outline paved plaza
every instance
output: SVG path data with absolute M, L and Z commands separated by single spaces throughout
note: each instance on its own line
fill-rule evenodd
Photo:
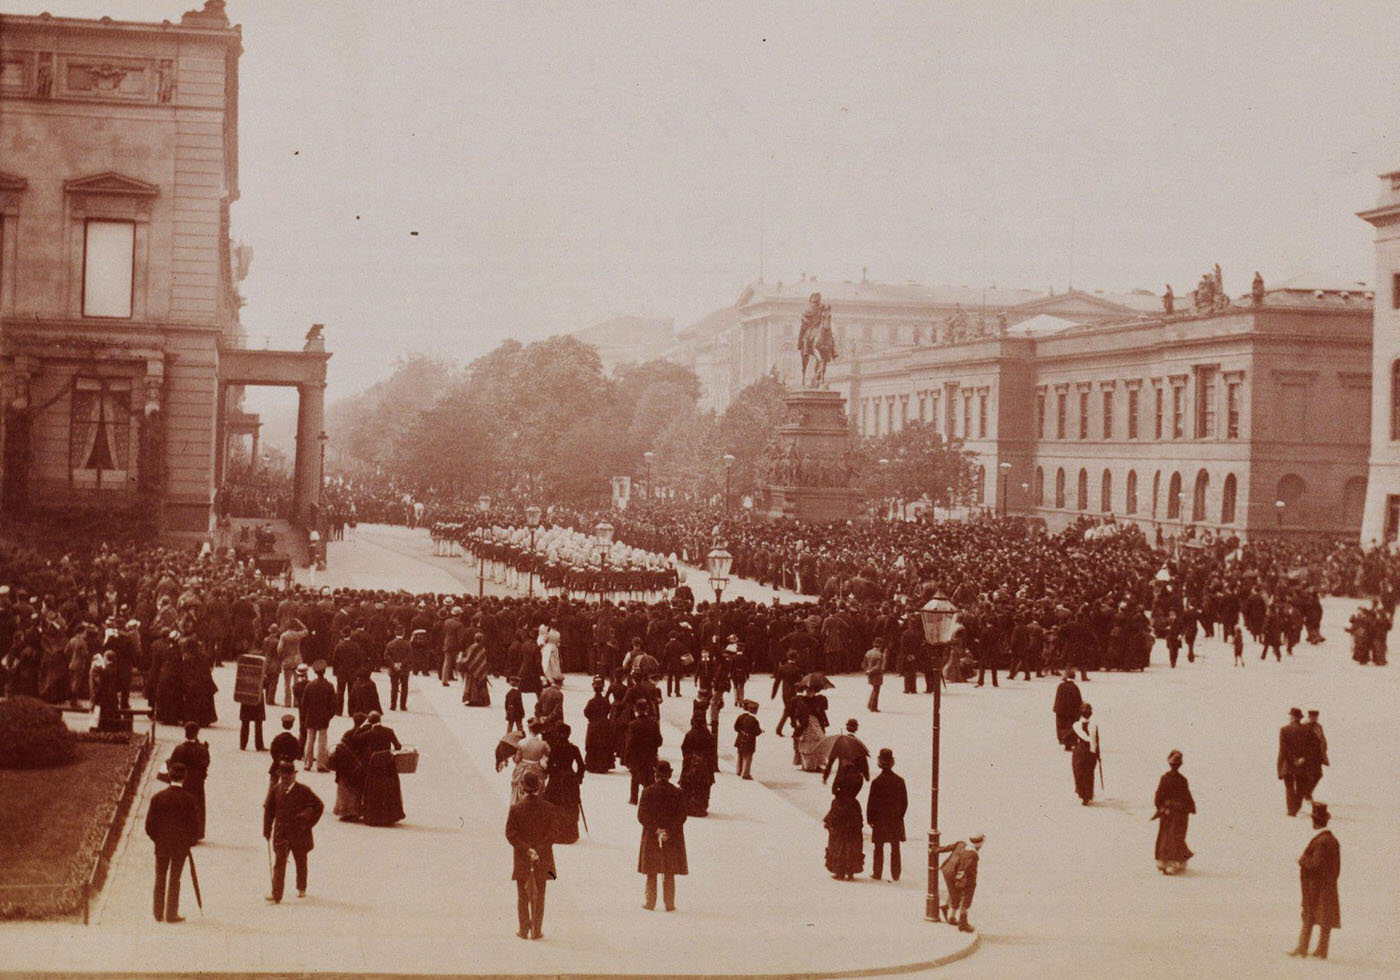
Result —
M 509 772 L 494 773 L 491 748 L 504 725 L 497 680 L 491 709 L 463 708 L 458 690 L 415 676 L 408 713 L 391 712 L 385 721 L 423 753 L 420 771 L 403 779 L 407 821 L 390 829 L 339 823 L 331 814 L 333 775 L 302 776 L 329 804 L 311 856 L 311 896 L 266 906 L 267 857 L 259 822 L 268 756 L 239 751 L 231 669 L 218 672 L 220 722 L 205 735 L 212 747 L 208 841 L 194 850 L 206 899 L 202 917 L 186 887 L 180 927 L 157 927 L 150 919 L 151 848 L 139 829 L 153 784 L 148 778 L 90 925 L 10 924 L 0 931 L 0 963 L 10 970 L 130 970 L 607 973 L 883 972 L 908 964 L 932 964 L 968 951 L 967 935 L 922 921 L 931 697 L 902 694 L 898 677 L 887 680 L 880 714 L 866 712 L 864 679 L 840 676 L 830 694 L 832 726 L 857 717 L 867 745 L 893 748 L 911 796 L 904 877 L 898 884 L 868 879 L 834 882 L 822 867 L 828 788 L 791 766 L 790 744 L 772 733 L 780 711 L 761 675 L 750 682 L 764 728 L 750 784 L 733 776 L 732 734 L 721 737 L 722 763 L 709 817 L 687 821 L 691 874 L 679 881 L 677 913 L 643 911 L 636 855 L 639 832 L 623 772 L 586 778 L 581 789 L 590 830 L 577 845 L 557 847 L 559 878 L 549 889 L 544 942 L 516 940 L 509 849 L 503 838 Z M 1052 737 L 1053 680 L 1005 681 L 998 690 L 951 684 L 944 699 L 941 807 L 944 840 L 987 834 L 972 921 L 981 932 L 973 955 L 939 968 L 939 976 L 1301 976 L 1322 968 L 1347 976 L 1394 975 L 1400 966 L 1393 884 L 1400 876 L 1400 763 L 1394 757 L 1396 673 L 1351 663 L 1344 625 L 1353 603 L 1327 599 L 1323 647 L 1303 646 L 1284 663 L 1260 662 L 1252 646 L 1241 669 L 1218 641 L 1199 643 L 1197 662 L 1169 670 L 1160 649 L 1146 674 L 1096 674 L 1082 688 L 1102 727 L 1105 789 L 1092 807 L 1081 807 L 1073 792 L 1068 758 Z M 1340 889 L 1343 913 L 1330 967 L 1288 959 L 1298 926 L 1297 858 L 1312 833 L 1306 817 L 1288 818 L 1274 770 L 1278 729 L 1292 704 L 1321 709 L 1332 763 L 1316 794 L 1331 805 L 1343 855 Z M 466 561 L 432 557 L 426 533 L 372 528 L 332 548 L 331 565 L 343 576 L 358 567 L 417 591 Z M 1153 866 L 1152 792 L 1170 749 L 1181 748 L 1198 809 L 1188 837 L 1196 856 L 1184 876 L 1165 879 Z M 687 681 L 684 697 L 663 703 L 663 756 L 676 763 L 694 689 Z M 587 679 L 571 675 L 566 686 L 566 715 L 581 745 Z M 161 728 L 161 759 L 177 736 L 173 728 Z M 731 705 L 720 720 L 726 734 L 735 714 Z

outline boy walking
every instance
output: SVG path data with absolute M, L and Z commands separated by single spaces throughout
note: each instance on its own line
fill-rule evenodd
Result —
M 742 779 L 751 780 L 751 762 L 756 749 L 756 740 L 763 730 L 756 716 L 758 705 L 754 700 L 744 700 L 742 704 L 743 712 L 735 720 L 734 729 L 737 733 L 735 743 L 738 758 L 737 773 Z

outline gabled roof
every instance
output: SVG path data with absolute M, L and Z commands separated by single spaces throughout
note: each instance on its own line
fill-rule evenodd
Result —
M 91 176 L 65 181 L 64 190 L 68 193 L 91 193 L 154 197 L 159 195 L 159 186 L 114 172 L 109 171 Z
M 1016 323 L 1008 328 L 1008 336 L 1015 337 L 1042 337 L 1059 333 L 1081 325 L 1080 321 L 1072 320 L 1041 313 Z
M 952 308 L 956 305 L 972 308 L 1000 309 L 1026 303 L 1045 295 L 1039 290 L 941 285 L 932 286 L 914 282 L 894 283 L 865 280 L 857 281 L 802 278 L 796 281 L 755 282 L 746 286 L 735 303 L 739 308 L 753 303 L 806 301 L 811 293 L 820 292 L 825 303 L 864 303 L 899 306 Z
M 1151 310 L 1161 311 L 1162 305 L 1159 298 L 1149 293 L 1114 294 L 1111 299 L 1108 295 L 1072 289 L 1067 292 L 1038 298 L 1007 310 L 1008 319 L 1014 324 L 1040 314 L 1080 322 L 1086 319 L 1101 320 L 1108 318 L 1131 318 Z

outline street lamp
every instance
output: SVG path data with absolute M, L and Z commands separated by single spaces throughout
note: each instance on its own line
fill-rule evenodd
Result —
M 528 576 L 528 589 L 527 593 L 529 597 L 533 597 L 533 578 L 535 559 L 535 536 L 541 517 L 541 509 L 537 506 L 531 505 L 525 509 L 526 520 L 530 530 L 530 552 Z
M 727 511 L 730 505 L 730 486 L 731 470 L 736 458 L 733 454 L 726 452 L 722 458 L 724 466 L 725 479 L 724 492 L 724 509 Z
M 599 558 L 601 567 L 599 592 L 600 604 L 603 600 L 607 563 L 608 551 L 613 538 L 614 526 L 605 520 L 599 522 L 594 528 L 596 546 L 599 552 Z M 650 485 L 647 490 L 650 492 Z
M 1009 472 L 1013 465 L 1008 461 L 1002 461 L 999 466 L 1001 481 L 1001 517 L 1004 519 L 1007 515 L 1007 493 L 1009 485 Z
M 646 465 L 647 481 L 647 493 L 646 498 L 649 502 L 653 497 L 652 488 L 652 464 L 655 458 L 655 451 L 648 450 L 643 454 Z
M 938 800 L 940 769 L 941 692 L 943 680 L 941 674 L 933 686 L 933 703 L 931 755 L 930 826 L 928 841 L 928 871 L 925 919 L 932 921 L 939 921 L 938 885 L 937 881 L 940 834 L 938 827 Z M 926 642 L 933 646 L 945 645 L 952 639 L 958 609 L 940 590 L 932 599 L 919 610 Z
M 1281 499 L 1276 499 L 1275 504 L 1278 527 L 1283 528 L 1284 513 L 1286 505 L 1285 501 Z
M 715 600 L 717 606 L 721 603 L 723 591 L 729 580 L 729 574 L 733 561 L 733 557 L 724 547 L 722 543 L 718 543 L 706 556 L 706 567 L 709 573 L 709 582 L 715 593 Z
M 885 517 L 888 520 L 890 516 L 890 510 L 892 495 L 890 494 L 889 477 L 889 471 L 890 459 L 882 457 L 877 460 L 881 475 L 881 485 L 886 494 L 884 505 L 886 509 Z

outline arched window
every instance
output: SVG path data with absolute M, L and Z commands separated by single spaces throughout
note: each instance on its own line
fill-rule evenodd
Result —
M 1112 476 L 1110 470 L 1104 469 L 1101 480 L 1101 496 L 1100 507 L 1101 511 L 1106 513 L 1112 511 Z
M 1087 509 L 1088 503 L 1088 493 L 1087 470 L 1083 468 L 1079 472 L 1077 484 L 1077 509 L 1082 511 Z
M 1159 509 L 1160 483 L 1161 471 L 1156 471 L 1153 477 L 1152 494 L 1151 515 L 1154 519 L 1157 517 Z
M 1065 472 L 1063 468 L 1058 468 L 1056 473 L 1055 492 L 1055 507 L 1063 509 L 1066 503 L 1065 494 Z
M 1367 478 L 1363 476 L 1349 478 L 1344 485 L 1342 500 L 1342 523 L 1349 528 L 1358 528 L 1363 520 L 1367 482 Z
M 1224 482 L 1222 494 L 1221 517 L 1221 523 L 1226 524 L 1234 523 L 1235 519 L 1237 490 L 1237 481 L 1234 474 L 1228 474 Z
M 1206 496 L 1209 484 L 1209 477 L 1207 471 L 1203 469 L 1198 473 L 1194 486 L 1191 518 L 1193 522 L 1206 521 Z
M 1305 518 L 1303 500 L 1307 490 L 1307 484 L 1303 479 L 1295 474 L 1287 474 L 1280 479 L 1277 488 L 1275 506 L 1278 513 L 1277 519 L 1280 526 L 1284 524 L 1300 524 L 1305 522 Z M 1282 506 L 1277 506 L 1280 501 Z
M 1034 495 L 1034 500 L 1035 506 L 1039 507 L 1044 505 L 1044 475 L 1043 468 L 1037 467 L 1035 472 Z
M 1390 377 L 1391 387 L 1390 395 L 1391 417 L 1391 429 L 1390 440 L 1395 441 L 1400 440 L 1400 359 L 1393 363 Z
M 1170 479 L 1167 494 L 1167 519 L 1179 519 L 1181 512 L 1181 491 L 1182 481 L 1179 473 L 1173 473 Z
M 1126 488 L 1125 511 L 1128 514 L 1135 514 L 1137 510 L 1137 476 L 1135 470 L 1130 470 L 1127 476 Z

